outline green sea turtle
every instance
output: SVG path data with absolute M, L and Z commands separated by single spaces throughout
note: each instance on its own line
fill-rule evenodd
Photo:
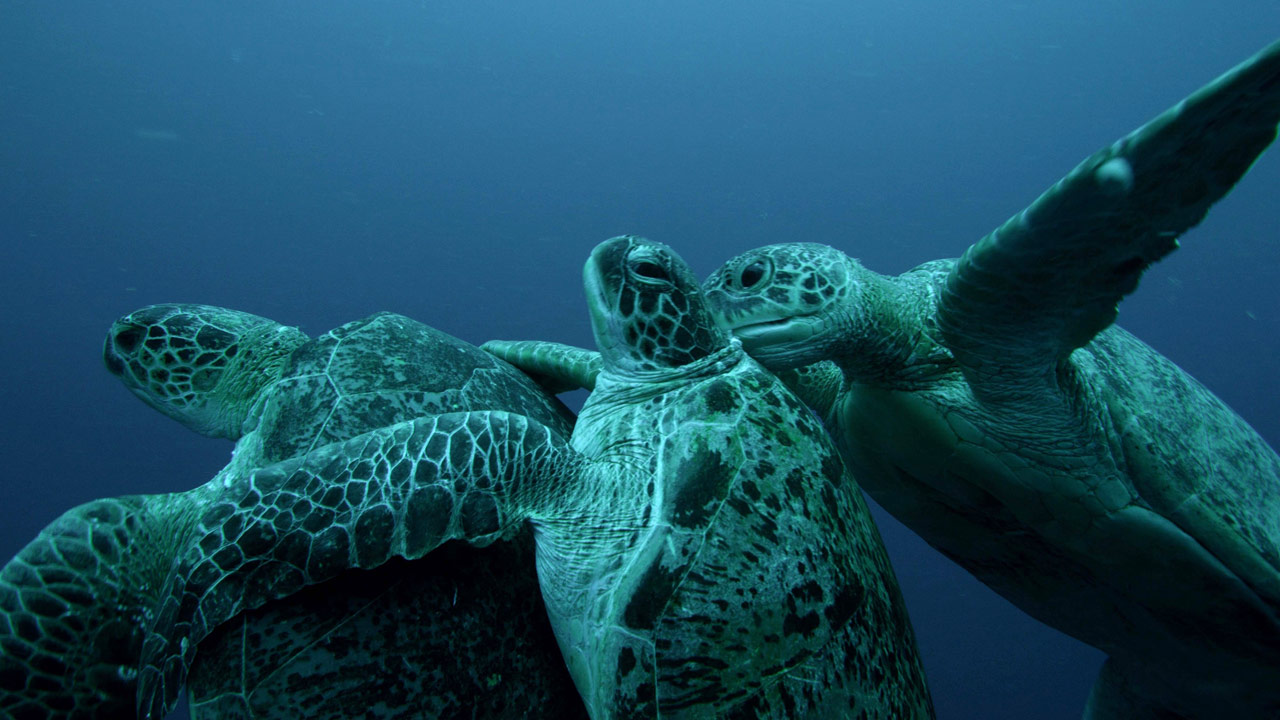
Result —
M 1085 714 L 1092 718 L 1280 718 L 1280 458 L 1246 423 L 1182 370 L 1113 323 L 1119 299 L 1135 289 L 1142 271 L 1176 247 L 1176 237 L 1198 223 L 1274 139 L 1280 115 L 1280 43 L 1276 43 L 1133 133 L 1090 157 L 1027 208 L 955 259 L 929 262 L 897 277 L 881 276 L 826 245 L 788 244 L 747 252 L 716 271 L 704 286 L 710 305 L 755 358 L 780 375 L 824 420 L 858 481 L 883 506 L 923 538 L 1029 614 L 1108 653 Z
M 106 366 L 145 402 L 204 434 L 237 440 L 233 460 L 210 484 L 187 493 L 97 501 L 68 512 L 0 573 L 0 648 L 0 709 L 14 717 L 128 717 L 135 711 L 135 677 L 141 642 L 155 596 L 206 504 L 224 496 L 225 485 L 258 468 L 361 433 L 426 414 L 495 408 L 527 414 L 561 434 L 570 432 L 573 415 L 513 369 L 451 336 L 399 315 L 382 313 L 334 329 L 315 339 L 265 318 L 217 307 L 183 304 L 151 306 L 122 317 L 109 331 L 103 353 Z M 237 615 L 200 641 L 189 686 L 194 718 L 499 717 L 586 717 L 558 651 L 537 589 L 532 540 L 528 533 L 484 551 L 457 542 L 415 563 L 392 562 L 370 571 L 354 570 L 284 599 Z
M 588 372 L 592 390 L 571 441 L 588 483 L 615 488 L 613 524 L 636 529 L 600 543 L 613 546 L 611 567 L 631 568 L 622 575 L 610 572 L 615 586 L 567 612 L 552 612 L 554 626 L 593 716 L 876 717 L 913 718 L 933 715 L 913 638 L 888 560 L 865 507 L 825 443 L 815 440 L 812 415 L 755 363 L 711 321 L 690 270 L 669 247 L 629 235 L 607 241 L 594 250 L 584 272 L 598 354 L 543 342 L 490 342 L 483 347 L 516 362 L 537 356 L 547 378 Z M 572 553 L 583 529 L 566 527 L 553 542 Z M 546 594 L 549 575 L 576 589 L 585 580 L 540 567 Z
M 914 639 L 879 537 L 834 448 L 809 410 L 712 323 L 690 270 L 663 246 L 626 236 L 605 242 L 593 252 L 585 271 L 589 302 L 605 366 L 569 440 L 534 418 L 502 411 L 452 413 L 399 423 L 227 480 L 185 537 L 193 538 L 157 593 L 146 598 L 149 627 L 139 679 L 143 716 L 159 717 L 175 700 L 196 644 L 213 628 L 247 608 L 322 581 L 350 567 L 374 568 L 393 557 L 419 558 L 453 537 L 484 546 L 533 526 L 540 586 L 564 658 L 592 717 L 930 717 L 932 713 Z

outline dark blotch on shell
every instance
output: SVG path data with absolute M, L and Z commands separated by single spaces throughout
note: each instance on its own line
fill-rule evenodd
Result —
M 652 630 L 679 582 L 680 572 L 668 572 L 655 562 L 649 566 L 644 576 L 636 585 L 637 590 L 624 612 L 624 622 L 631 628 L 638 630 Z
M 709 521 L 727 492 L 728 484 L 736 476 L 736 468 L 724 461 L 719 452 L 699 450 L 682 460 L 679 466 L 680 480 L 677 493 L 673 501 L 672 521 L 679 525 L 692 528 L 704 526 Z

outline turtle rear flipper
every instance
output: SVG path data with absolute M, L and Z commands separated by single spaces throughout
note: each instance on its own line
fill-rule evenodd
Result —
M 1143 270 L 1175 249 L 1177 237 L 1200 222 L 1213 204 L 1226 195 L 1275 137 L 1280 115 L 1280 42 L 1276 42 L 1126 137 L 1088 158 L 1027 208 L 968 249 L 949 276 L 939 304 L 939 324 L 947 344 L 979 393 L 1022 386 L 1021 377 L 1031 381 L 1051 375 L 1058 362 L 1114 322 L 1117 302 L 1135 289 Z

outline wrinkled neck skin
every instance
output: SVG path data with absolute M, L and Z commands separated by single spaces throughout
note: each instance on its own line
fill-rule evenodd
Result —
M 733 338 L 724 348 L 696 361 L 685 365 L 657 370 L 637 370 L 626 367 L 605 367 L 597 377 L 595 389 L 586 402 L 594 406 L 603 403 L 621 403 L 630 405 L 667 392 L 674 387 L 687 387 L 701 379 L 721 375 L 746 360 L 748 356 L 743 350 L 741 342 Z
M 832 361 L 825 360 L 810 365 L 776 372 L 776 377 L 806 405 L 825 420 L 831 415 L 847 384 L 845 375 L 841 368 Z
M 931 319 L 937 299 L 937 283 L 919 281 L 915 271 L 896 277 L 884 276 L 859 266 L 861 290 L 856 297 L 829 308 L 822 314 L 823 326 L 822 332 L 805 341 L 751 349 L 750 353 L 772 371 L 777 372 L 812 407 L 823 412 L 836 396 L 831 386 L 834 381 L 830 366 L 824 367 L 820 364 L 828 360 L 840 369 L 844 382 L 890 389 L 911 390 L 935 377 L 952 364 L 951 356 L 936 339 L 936 329 Z
M 240 352 L 216 389 L 216 402 L 211 402 L 210 407 L 215 410 L 209 419 L 209 426 L 198 431 L 210 436 L 237 440 L 254 428 L 266 390 L 274 385 L 282 376 L 294 351 L 310 339 L 295 328 L 277 325 L 254 330 L 246 334 L 241 344 L 245 349 Z
M 913 282 L 905 276 L 887 277 L 867 270 L 868 280 L 867 295 L 856 309 L 845 308 L 844 346 L 838 348 L 833 358 L 852 382 L 889 389 L 912 390 L 929 381 L 951 363 L 951 356 L 940 343 L 933 319 L 937 298 L 937 286 L 932 283 Z

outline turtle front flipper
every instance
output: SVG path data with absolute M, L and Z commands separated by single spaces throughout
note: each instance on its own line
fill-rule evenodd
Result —
M 1117 301 L 1134 290 L 1144 269 L 1176 248 L 1177 237 L 1200 222 L 1213 204 L 1226 195 L 1275 137 L 1280 115 L 1280 45 L 1278 41 L 1129 135 L 1091 156 L 1019 214 L 968 249 L 948 278 L 939 305 L 939 322 L 946 342 L 979 389 L 989 389 L 997 377 L 1044 375 L 1060 360 L 1114 321 Z
M 215 627 L 244 610 L 281 598 L 352 568 L 374 569 L 393 557 L 417 559 L 450 539 L 463 539 L 480 546 L 512 536 L 525 520 L 553 510 L 572 496 L 564 488 L 574 478 L 578 455 L 552 430 L 525 417 L 497 410 L 427 417 L 386 427 L 229 481 L 222 498 L 205 506 L 189 547 L 169 574 L 157 613 L 144 641 L 138 683 L 139 717 L 160 718 L 174 706 L 195 655 L 196 645 Z
M 160 590 L 178 552 L 176 538 L 184 537 L 190 526 L 183 495 L 135 496 L 98 500 L 73 508 L 54 521 L 0 570 L 0 716 L 14 719 L 100 718 L 106 720 L 132 716 L 136 701 L 137 662 Z
M 481 349 L 507 362 L 531 377 L 547 392 L 554 394 L 580 389 L 593 390 L 598 375 L 603 365 L 599 352 L 553 342 L 537 341 L 507 341 L 496 340 L 483 343 Z

